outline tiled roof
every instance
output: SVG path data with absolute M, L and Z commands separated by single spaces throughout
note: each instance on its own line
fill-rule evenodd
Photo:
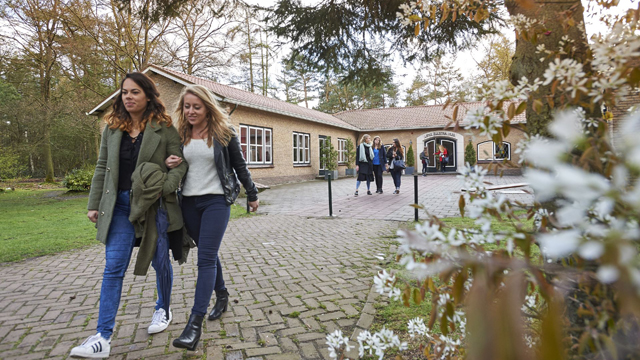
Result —
M 150 65 L 150 70 L 156 72 L 156 71 L 167 73 L 193 84 L 203 85 L 222 98 L 221 100 L 225 102 L 276 113 L 302 119 L 357 131 L 358 129 L 352 125 L 344 121 L 329 114 L 268 97 L 239 89 L 195 76 L 189 75 L 173 70 L 155 65 Z
M 431 128 L 444 127 L 452 121 L 453 111 L 453 106 L 448 106 L 445 110 L 443 105 L 431 105 L 427 106 L 402 107 L 392 108 L 356 110 L 345 111 L 333 115 L 364 131 L 377 130 L 386 130 L 419 128 Z M 482 107 L 484 106 L 484 102 L 468 102 L 459 104 L 458 119 L 463 120 L 467 111 Z M 514 124 L 526 123 L 525 111 L 523 113 L 515 117 L 512 122 Z M 505 103 L 505 108 L 509 107 L 509 103 Z M 459 123 L 464 125 L 464 121 Z
M 150 71 L 169 78 L 184 85 L 191 84 L 197 84 L 205 86 L 218 96 L 220 101 L 314 122 L 356 131 L 405 129 L 414 128 L 434 128 L 443 127 L 450 123 L 454 108 L 450 106 L 445 109 L 441 105 L 355 110 L 341 112 L 333 115 L 300 106 L 246 91 L 205 79 L 156 65 L 151 65 L 142 72 Z M 467 111 L 483 106 L 482 102 L 460 103 L 458 114 L 458 118 L 463 119 Z M 110 105 L 111 101 L 119 92 L 119 89 L 86 114 L 91 115 L 104 110 Z M 514 119 L 513 124 L 526 123 L 525 113 L 523 113 Z

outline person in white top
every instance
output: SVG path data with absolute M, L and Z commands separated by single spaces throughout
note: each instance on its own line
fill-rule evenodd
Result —
M 216 303 L 209 317 L 210 320 L 218 319 L 228 308 L 228 292 L 225 286 L 218 253 L 230 216 L 230 208 L 239 192 L 238 178 L 246 190 L 251 211 L 256 211 L 259 204 L 256 187 L 252 180 L 241 151 L 239 140 L 226 112 L 217 102 L 209 90 L 201 85 L 189 85 L 183 90 L 176 112 L 178 116 L 178 129 L 184 145 L 184 159 L 189 165 L 183 188 L 182 212 L 187 230 L 198 246 L 198 273 L 193 306 L 189 320 L 181 335 L 172 342 L 175 347 L 195 350 L 201 335 L 202 323 L 214 290 L 216 294 Z M 171 156 L 166 160 L 167 167 L 171 168 L 179 165 L 182 161 L 181 157 Z

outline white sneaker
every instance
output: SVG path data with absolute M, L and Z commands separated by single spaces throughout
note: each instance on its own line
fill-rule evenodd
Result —
M 74 357 L 89 358 L 105 358 L 109 357 L 110 351 L 110 339 L 105 339 L 98 333 L 87 338 L 80 346 L 74 347 L 71 351 L 70 356 Z
M 170 308 L 169 311 L 169 316 L 167 320 L 165 309 L 161 308 L 154 312 L 150 326 L 148 328 L 148 334 L 153 334 L 161 332 L 165 330 L 168 326 L 172 320 L 172 313 Z

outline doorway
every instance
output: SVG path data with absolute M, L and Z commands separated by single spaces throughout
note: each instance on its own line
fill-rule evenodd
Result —
M 324 176 L 326 171 L 326 163 L 325 158 L 322 153 L 322 150 L 326 140 L 327 136 L 321 135 L 319 135 L 319 145 L 318 149 L 319 157 L 319 176 Z
M 425 140 L 424 145 L 428 150 L 429 166 L 428 164 L 427 171 L 430 172 L 440 172 L 440 165 L 438 161 L 438 156 L 434 154 L 438 151 L 438 145 L 443 145 L 447 151 L 449 161 L 445 168 L 445 172 L 453 172 L 457 171 L 457 161 L 456 156 L 457 152 L 457 142 L 455 139 L 445 138 L 440 138 L 436 137 Z

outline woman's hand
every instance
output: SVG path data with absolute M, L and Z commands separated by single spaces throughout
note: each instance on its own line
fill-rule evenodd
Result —
M 89 210 L 87 214 L 88 217 L 91 222 L 96 223 L 97 223 L 99 212 L 96 210 Z
M 248 205 L 249 203 L 250 212 L 256 212 L 259 206 L 259 198 L 258 200 L 249 202 Z
M 170 155 L 165 161 L 165 166 L 166 164 L 167 168 L 172 169 L 176 167 L 181 164 L 182 160 L 182 158 L 178 156 L 174 155 Z
M 355 168 L 356 170 L 357 173 L 359 171 L 359 167 L 357 164 Z

